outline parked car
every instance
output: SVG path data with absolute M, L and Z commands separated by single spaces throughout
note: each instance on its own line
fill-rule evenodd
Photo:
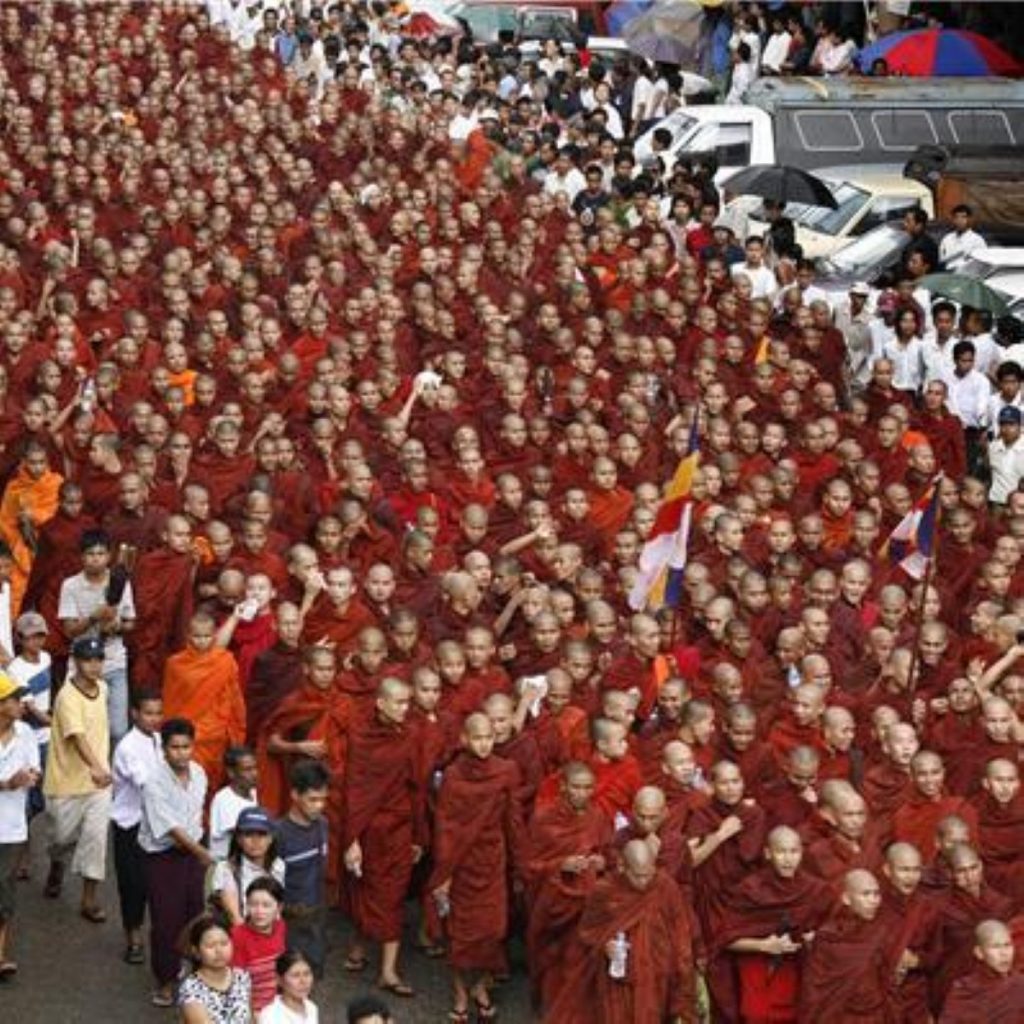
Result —
M 896 173 L 871 170 L 866 174 L 854 169 L 842 176 L 838 171 L 829 170 L 814 173 L 827 183 L 837 203 L 836 209 L 793 203 L 787 204 L 786 215 L 792 219 L 796 228 L 796 239 L 806 257 L 814 259 L 831 255 L 850 241 L 887 222 L 901 219 L 908 210 L 919 207 L 931 216 L 933 212 L 933 198 L 929 189 L 919 182 L 908 180 Z M 748 233 L 759 233 L 766 229 L 763 201 L 757 197 L 739 196 L 728 204 L 727 209 L 748 217 Z M 727 180 L 723 187 L 727 194 L 729 186 Z

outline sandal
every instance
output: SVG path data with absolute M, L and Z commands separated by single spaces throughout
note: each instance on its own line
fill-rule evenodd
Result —
M 451 1009 L 448 1014 L 448 1020 L 452 1022 L 452 1024 L 468 1024 L 469 1018 L 469 1014 L 468 1009 L 463 1010 Z
M 369 959 L 365 955 L 361 956 L 355 956 L 350 954 L 345 960 L 343 966 L 344 970 L 351 973 L 359 973 L 366 969 L 369 963 Z
M 125 963 L 133 965 L 139 965 L 145 963 L 145 955 L 143 945 L 134 943 L 127 946 L 123 955 L 123 959 Z
M 473 999 L 475 1006 L 477 1021 L 492 1021 L 497 1019 L 497 1008 L 495 1004 L 488 999 L 486 1003 L 481 1001 L 478 997 L 474 995 Z
M 60 897 L 62 889 L 64 873 L 64 864 L 52 861 L 44 888 L 44 897 L 51 899 L 55 899 Z
M 165 1009 L 174 1007 L 175 1001 L 173 996 L 159 991 L 152 993 L 150 1001 L 152 1006 Z
M 87 907 L 83 906 L 80 910 L 80 916 L 91 923 L 98 924 L 106 923 L 107 917 L 105 911 L 99 907 Z
M 15 962 L 6 960 L 4 961 L 0 961 L 0 981 L 6 980 L 16 975 L 18 971 L 18 967 Z
M 415 998 L 415 990 L 405 983 L 400 981 L 390 982 L 378 981 L 378 987 L 381 991 L 403 998 Z

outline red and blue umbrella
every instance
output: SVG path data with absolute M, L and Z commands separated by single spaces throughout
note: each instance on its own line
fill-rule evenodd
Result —
M 1024 65 L 997 45 L 977 33 L 953 29 L 925 29 L 899 32 L 887 35 L 860 51 L 859 60 L 861 69 L 867 73 L 876 59 L 883 59 L 888 63 L 890 73 L 924 77 L 937 76 L 1003 76 L 1016 77 L 1024 74 Z

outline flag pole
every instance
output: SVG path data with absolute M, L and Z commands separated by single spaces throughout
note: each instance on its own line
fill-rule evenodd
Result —
M 935 546 L 933 542 L 932 552 L 927 556 L 924 576 L 921 583 L 921 592 L 915 615 L 914 630 L 914 642 L 909 673 L 909 687 L 912 695 L 917 691 L 917 681 L 916 677 L 920 659 L 920 636 L 923 625 L 923 617 L 927 594 L 933 575 L 935 556 Z

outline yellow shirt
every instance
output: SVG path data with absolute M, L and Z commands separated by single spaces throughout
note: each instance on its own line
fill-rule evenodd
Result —
M 64 797 L 94 793 L 98 788 L 91 779 L 88 767 L 71 740 L 72 736 L 82 736 L 88 743 L 96 758 L 109 770 L 109 729 L 107 709 L 107 686 L 100 680 L 97 694 L 93 697 L 87 696 L 70 680 L 59 692 L 53 709 L 51 740 L 47 757 L 44 792 L 48 796 Z

